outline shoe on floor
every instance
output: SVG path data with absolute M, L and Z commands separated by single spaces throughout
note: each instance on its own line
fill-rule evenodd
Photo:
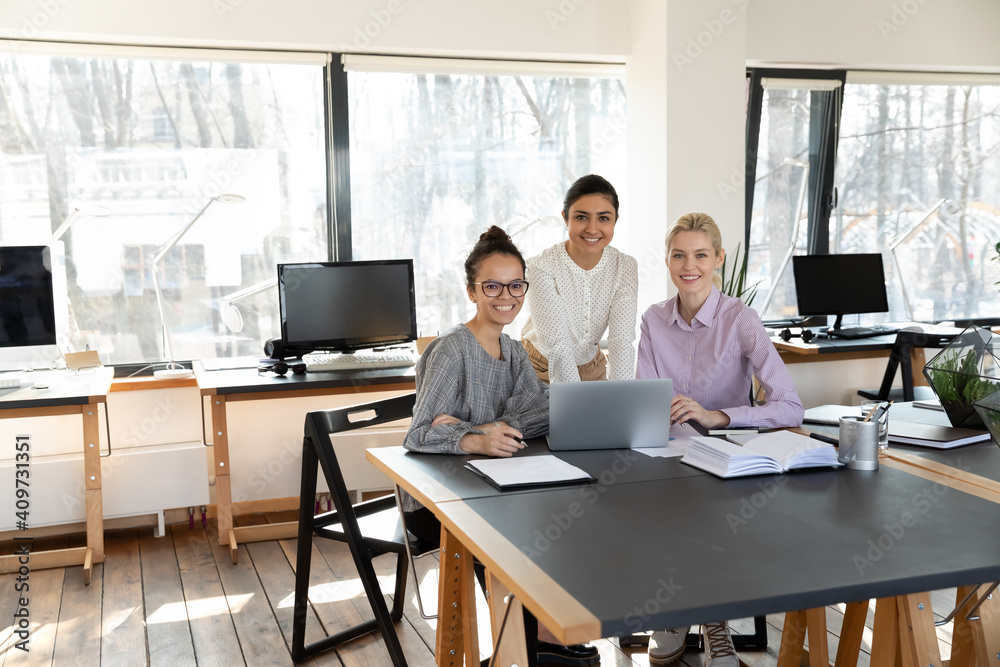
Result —
M 600 664 L 600 657 L 597 648 L 586 644 L 576 644 L 567 646 L 542 641 L 538 641 L 537 652 L 537 661 L 539 665 L 566 665 L 576 667 L 588 667 Z
M 651 634 L 648 647 L 648 657 L 650 664 L 663 665 L 671 663 L 679 659 L 685 651 L 686 645 L 686 637 L 690 629 L 690 625 L 680 628 L 658 631 Z
M 702 625 L 702 631 L 704 642 L 705 652 L 704 667 L 739 667 L 739 663 L 727 622 Z

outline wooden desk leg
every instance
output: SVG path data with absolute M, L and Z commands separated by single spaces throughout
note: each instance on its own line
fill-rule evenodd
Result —
M 966 619 L 968 611 L 979 597 L 985 593 L 987 585 L 976 587 L 963 587 L 958 589 L 958 601 L 962 600 L 972 588 L 977 588 L 976 595 L 957 615 L 953 632 L 951 667 L 971 667 L 975 665 L 996 664 L 996 657 L 1000 652 L 1000 595 L 995 591 L 979 608 L 976 613 L 980 620 L 970 621 Z
M 897 597 L 897 606 L 899 617 L 900 645 L 903 663 L 907 665 L 941 665 L 940 650 L 936 635 L 929 591 L 922 593 Z
M 230 534 L 233 526 L 232 515 L 232 500 L 230 470 L 230 460 L 228 444 L 228 432 L 225 397 L 221 395 L 210 396 L 212 421 L 212 440 L 214 452 L 214 461 L 218 532 L 220 545 L 235 544 L 235 539 Z M 233 563 L 237 562 L 238 552 L 231 547 Z
M 896 665 L 900 655 L 899 646 L 899 616 L 897 611 L 896 598 L 879 598 L 876 603 L 876 609 L 873 626 L 873 637 L 871 657 L 871 664 L 888 667 Z
M 102 481 L 100 454 L 100 439 L 98 407 L 95 403 L 82 406 L 81 412 L 83 427 L 84 464 L 85 478 L 85 496 L 87 535 L 87 546 L 92 549 L 92 561 L 99 563 L 104 561 Z
M 804 653 L 804 645 L 807 629 L 807 623 L 806 610 L 789 612 L 785 614 L 777 666 L 782 667 L 800 667 Z
M 826 622 L 826 607 L 808 609 L 805 613 L 809 643 L 809 667 L 829 667 L 829 655 Z
M 440 566 L 439 579 L 439 613 L 436 640 L 436 650 L 437 664 L 441 667 L 462 667 L 464 661 L 464 665 L 478 665 L 480 661 L 476 618 L 475 583 L 472 554 L 442 526 L 439 559 Z
M 839 667 L 856 667 L 860 653 L 869 602 L 869 600 L 847 603 L 845 611 L 835 663 Z
M 507 617 L 503 632 L 503 637 L 497 652 L 497 659 L 494 664 L 498 667 L 510 667 L 514 665 L 528 665 L 526 643 L 523 619 L 523 610 L 521 602 L 516 598 L 509 602 L 504 602 L 505 598 L 510 595 L 510 591 L 493 575 L 487 572 L 488 600 L 492 630 L 493 646 L 497 646 L 497 640 L 505 612 Z M 509 604 L 510 610 L 506 612 Z
M 957 589 L 956 600 L 956 606 L 973 590 L 977 591 L 977 596 L 962 608 L 956 610 L 952 636 L 952 648 L 949 667 L 976 667 L 976 643 L 974 635 L 978 629 L 974 626 L 977 622 L 970 621 L 966 618 L 967 612 L 978 597 L 980 586 L 964 586 Z

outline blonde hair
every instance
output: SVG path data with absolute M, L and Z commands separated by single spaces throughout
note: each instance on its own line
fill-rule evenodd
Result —
M 668 231 L 665 238 L 665 249 L 669 253 L 671 243 L 677 234 L 684 231 L 693 231 L 705 233 L 709 238 L 717 258 L 723 250 L 721 232 L 717 224 L 712 217 L 705 213 L 699 212 L 692 212 L 680 216 Z M 722 289 L 722 275 L 717 269 L 713 274 L 713 283 L 717 288 Z

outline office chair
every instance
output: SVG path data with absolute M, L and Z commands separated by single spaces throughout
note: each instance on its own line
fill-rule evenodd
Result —
M 888 400 L 897 401 L 929 400 L 935 397 L 933 390 L 926 386 L 914 386 L 911 352 L 915 348 L 944 348 L 955 336 L 911 331 L 899 331 L 890 354 L 886 370 L 881 385 L 878 389 L 859 389 L 857 393 L 864 398 L 884 401 Z M 892 388 L 897 369 L 902 369 L 902 387 Z
M 406 662 L 393 623 L 402 617 L 407 567 L 407 547 L 398 530 L 399 523 L 395 497 L 387 496 L 352 505 L 332 444 L 331 434 L 402 419 L 411 416 L 416 394 L 411 394 L 344 408 L 309 412 L 305 419 L 303 447 L 296 574 L 293 621 L 292 656 L 295 663 L 377 629 L 381 633 L 392 662 L 396 667 L 405 666 Z M 348 544 L 375 618 L 341 631 L 305 646 L 305 632 L 313 535 Z M 396 554 L 396 580 L 392 612 L 388 610 L 371 561 L 374 557 L 388 553 Z M 321 466 L 330 490 L 335 510 L 315 516 L 314 502 L 319 465 Z M 360 416 L 373 411 L 375 415 L 369 418 Z

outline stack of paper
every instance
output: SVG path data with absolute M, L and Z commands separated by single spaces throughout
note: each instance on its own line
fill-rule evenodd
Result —
M 501 490 L 534 486 L 544 486 L 575 483 L 580 482 L 595 481 L 593 477 L 581 469 L 562 460 L 553 455 L 541 455 L 506 458 L 494 458 L 470 461 L 466 463 L 465 467 L 480 475 Z

